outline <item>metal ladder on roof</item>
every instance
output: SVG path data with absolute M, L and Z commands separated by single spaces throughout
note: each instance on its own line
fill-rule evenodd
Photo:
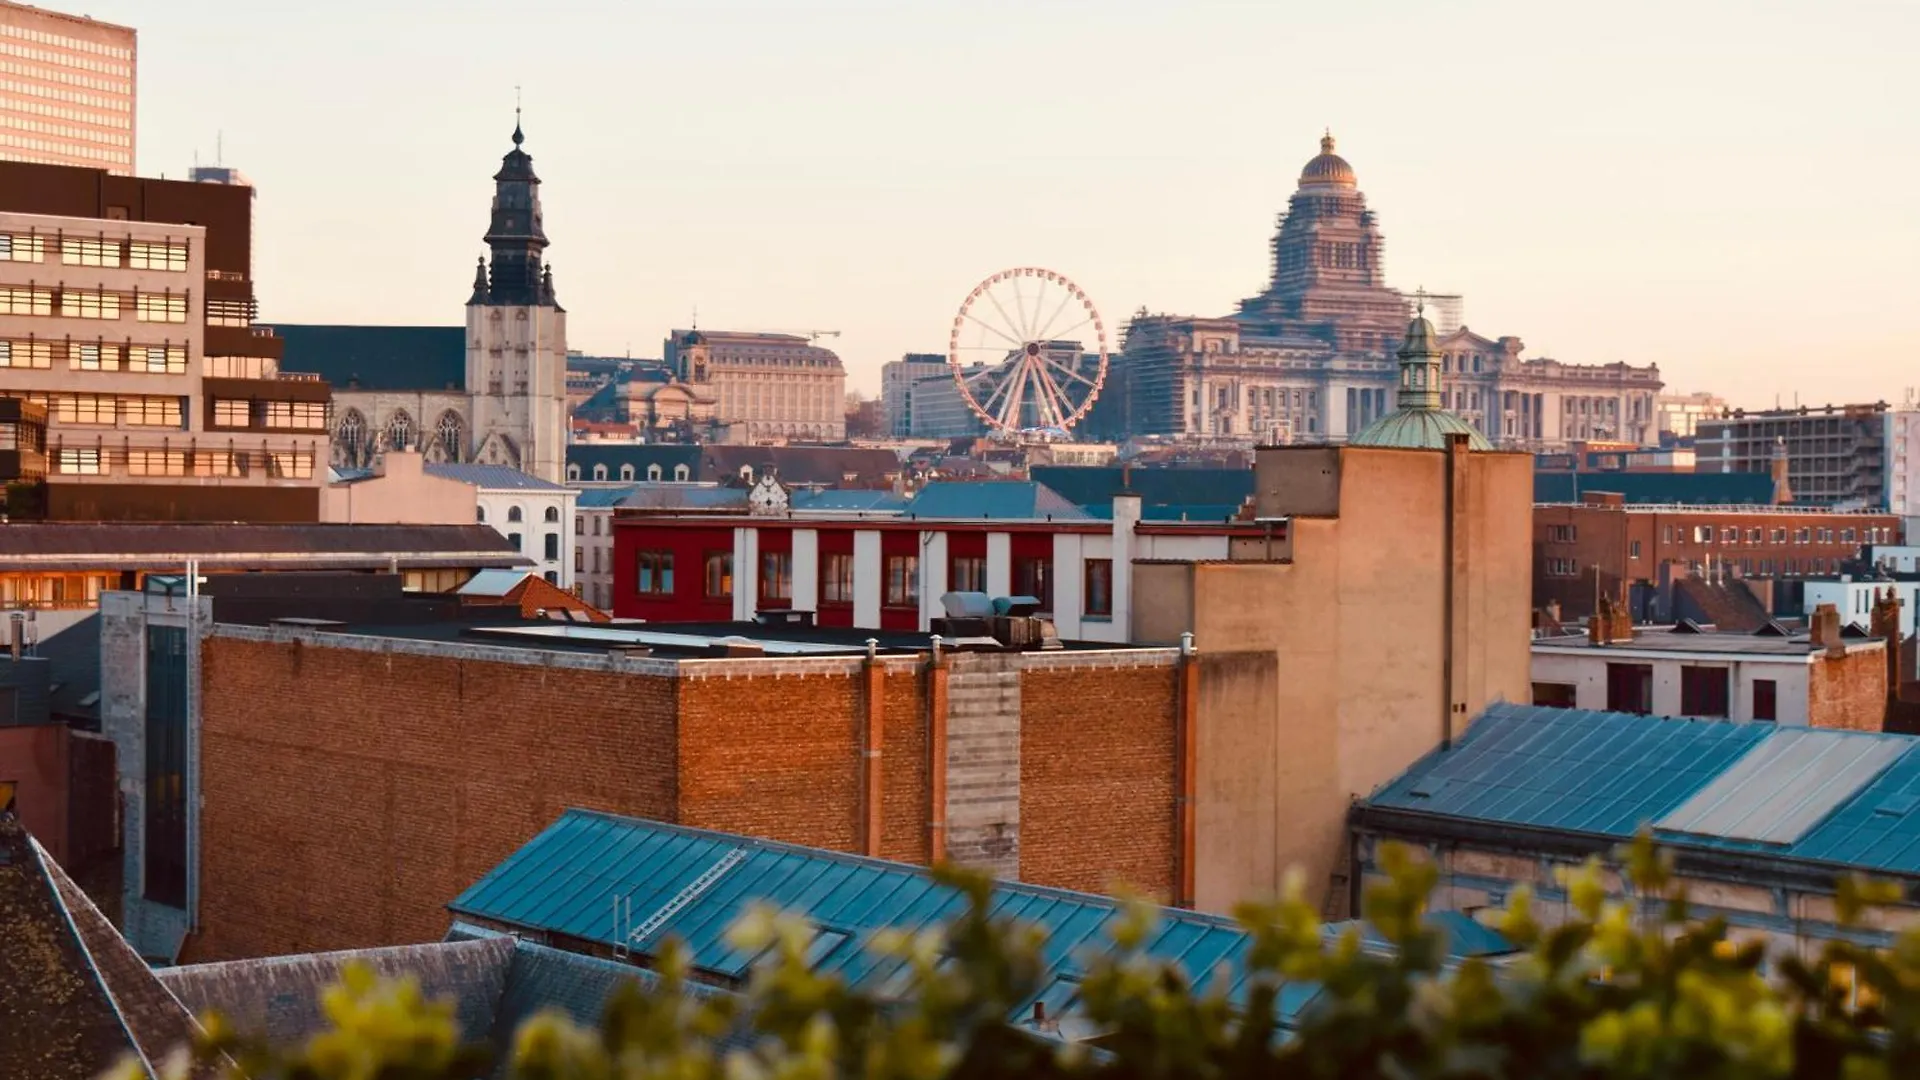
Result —
M 615 957 L 623 959 L 628 952 L 637 950 L 675 915 L 685 908 L 706 891 L 728 871 L 747 857 L 748 849 L 743 846 L 730 849 L 719 859 L 641 923 L 622 936 L 615 948 Z

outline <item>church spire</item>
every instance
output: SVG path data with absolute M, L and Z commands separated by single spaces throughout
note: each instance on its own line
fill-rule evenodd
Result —
M 473 291 L 468 302 L 469 306 L 487 303 L 489 293 L 486 260 L 483 256 L 477 258 L 476 272 L 473 287 Z
M 516 106 L 516 124 L 512 136 L 513 148 L 503 157 L 501 169 L 494 176 L 496 187 L 489 229 L 484 238 L 490 250 L 491 275 L 486 300 L 496 304 L 542 304 L 543 282 L 542 255 L 549 242 L 544 234 L 538 189 L 540 182 L 532 167 L 532 158 L 521 148 L 525 138 L 520 121 L 520 110 Z

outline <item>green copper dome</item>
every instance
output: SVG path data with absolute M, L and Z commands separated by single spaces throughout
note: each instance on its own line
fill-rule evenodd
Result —
M 1410 324 L 1406 339 L 1399 352 L 1399 385 L 1396 411 L 1380 418 L 1349 440 L 1350 445 L 1408 448 L 1445 449 L 1449 435 L 1466 434 L 1470 450 L 1492 450 L 1492 446 L 1482 434 L 1464 419 L 1442 407 L 1440 351 L 1434 341 L 1437 331 L 1421 313 Z
M 1461 434 L 1468 436 L 1468 448 L 1472 450 L 1491 450 L 1492 446 L 1479 431 L 1458 415 L 1442 409 L 1403 409 L 1380 418 L 1350 440 L 1350 445 L 1410 448 L 1444 449 L 1448 435 Z

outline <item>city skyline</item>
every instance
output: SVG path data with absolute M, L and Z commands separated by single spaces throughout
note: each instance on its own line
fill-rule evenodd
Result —
M 841 5 L 808 16 L 766 3 L 634 5 L 611 15 L 564 3 L 543 9 L 541 33 L 525 33 L 524 10 L 497 3 L 267 13 L 223 0 L 191 0 L 166 8 L 106 0 L 83 12 L 141 31 L 140 174 L 180 176 L 215 150 L 260 185 L 258 275 L 266 320 L 452 324 L 479 249 L 485 172 L 508 146 L 516 85 L 524 87 L 527 138 L 545 184 L 551 262 L 566 282 L 575 348 L 654 357 L 669 329 L 691 322 L 728 329 L 833 329 L 853 386 L 873 393 L 882 362 L 941 345 L 954 307 L 980 277 L 1012 264 L 1050 265 L 1084 284 L 1116 328 L 1136 307 L 1176 314 L 1222 315 L 1263 284 L 1272 223 L 1323 128 L 1331 127 L 1382 222 L 1390 283 L 1465 294 L 1469 327 L 1523 336 L 1529 354 L 1579 363 L 1658 363 L 1671 391 L 1714 390 L 1741 406 L 1901 396 L 1900 256 L 1920 241 L 1920 216 L 1895 193 L 1915 160 L 1913 119 L 1886 108 L 1900 82 L 1893 49 L 1920 14 L 1868 2 L 1811 14 L 1734 4 L 1617 7 L 1591 25 L 1500 2 L 1439 13 L 1392 3 L 1286 14 L 1224 3 L 1170 9 L 1069 3 L 1000 7 Z

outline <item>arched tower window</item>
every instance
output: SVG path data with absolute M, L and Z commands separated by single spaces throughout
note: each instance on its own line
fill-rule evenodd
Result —
M 544 514 L 544 522 L 549 523 L 558 523 L 560 520 L 560 513 L 558 509 L 550 506 L 545 509 Z
M 336 432 L 336 442 L 339 448 L 339 459 L 343 465 L 359 468 L 365 464 L 367 432 L 367 424 L 363 415 L 356 409 L 349 408 L 339 422 Z
M 388 421 L 385 431 L 387 450 L 406 450 L 414 445 L 414 425 L 412 419 L 404 409 L 393 414 Z
M 466 443 L 465 424 L 461 416 L 453 410 L 446 410 L 440 417 L 436 424 L 436 438 L 444 459 L 449 462 L 461 462 L 466 455 Z
M 522 508 L 518 505 L 514 505 L 509 508 L 507 517 L 508 523 L 517 523 L 523 521 L 523 513 Z

